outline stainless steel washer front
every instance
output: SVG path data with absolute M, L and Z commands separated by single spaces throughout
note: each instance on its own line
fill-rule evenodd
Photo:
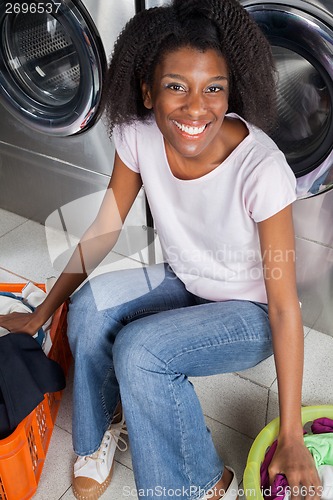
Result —
M 297 177 L 297 187 L 298 199 L 293 209 L 296 238 L 297 262 L 297 281 L 300 299 L 303 304 L 302 311 L 305 324 L 333 336 L 333 227 L 332 223 L 333 211 L 333 23 L 333 3 L 329 0 L 240 0 L 254 18 L 270 41 L 275 58 L 278 75 L 278 94 L 279 123 L 273 137 L 285 154 Z
M 117 36 L 126 23 L 135 13 L 135 0 L 56 0 L 49 1 L 17 0 L 13 2 L 0 1 L 0 207 L 41 223 L 45 221 L 52 212 L 73 201 L 106 188 L 109 181 L 113 163 L 114 147 L 104 122 L 100 117 L 99 102 L 107 60 Z M 41 13 L 29 11 L 33 5 L 40 7 Z M 144 215 L 139 215 L 143 225 L 145 221 Z M 14 7 L 6 11 L 6 3 Z
M 333 185 L 333 76 L 332 58 L 333 54 L 333 27 L 332 18 L 324 11 L 311 7 L 307 9 L 307 2 L 288 1 L 283 3 L 266 1 L 244 1 L 243 3 L 251 15 L 261 28 L 271 44 L 276 63 L 278 75 L 278 125 L 272 137 L 284 153 L 298 180 L 298 198 L 305 198 L 331 189 Z
M 96 28 L 82 5 L 79 9 L 71 0 L 60 2 L 54 0 L 10 3 L 0 0 L 0 83 L 1 101 L 7 109 L 26 125 L 38 131 L 58 136 L 65 136 L 77 133 L 92 125 L 98 117 L 99 105 L 106 60 L 104 50 Z

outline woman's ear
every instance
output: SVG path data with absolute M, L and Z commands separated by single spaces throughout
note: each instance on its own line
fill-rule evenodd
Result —
M 144 105 L 147 109 L 152 109 L 153 107 L 151 93 L 149 86 L 145 83 L 144 82 L 141 86 L 142 92 L 143 101 Z

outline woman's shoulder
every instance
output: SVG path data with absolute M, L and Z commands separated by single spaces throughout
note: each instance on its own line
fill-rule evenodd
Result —
M 135 165 L 137 170 L 143 166 L 149 163 L 148 159 L 154 155 L 163 154 L 163 141 L 159 139 L 160 132 L 154 120 L 147 120 L 143 121 L 135 120 L 135 121 L 114 127 L 112 137 L 115 148 L 118 154 L 126 165 Z
M 248 143 L 253 147 L 254 147 L 268 151 L 279 151 L 281 152 L 277 145 L 269 135 L 261 129 L 249 121 L 245 120 L 244 118 L 239 115 L 235 113 L 229 113 L 226 117 L 228 120 L 236 135 L 236 137 L 238 133 L 241 137 L 242 130 L 247 130 L 247 136 L 249 136 Z
M 231 113 L 227 115 L 226 114 L 223 126 L 223 133 L 225 142 L 227 143 L 231 151 L 237 148 L 237 146 L 241 144 L 250 134 L 250 130 L 248 125 L 245 120 L 241 119 L 239 116 L 234 113 Z
M 117 151 L 124 149 L 128 149 L 138 154 L 138 150 L 147 149 L 147 145 L 156 144 L 158 138 L 159 130 L 156 124 L 155 120 L 147 120 L 143 121 L 139 120 L 133 120 L 131 122 L 115 126 L 112 134 L 112 138 Z

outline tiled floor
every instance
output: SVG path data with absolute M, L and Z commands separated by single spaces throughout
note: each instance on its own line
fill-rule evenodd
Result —
M 248 452 L 255 437 L 265 424 L 277 415 L 277 386 L 273 360 L 269 359 L 254 368 L 240 373 L 193 379 L 192 381 L 197 391 L 217 448 L 227 463 L 234 467 L 241 483 Z M 56 256 L 57 238 L 52 238 L 53 248 L 48 248 L 44 226 L 28 220 L 0 209 L 0 282 L 17 282 L 32 281 L 43 282 L 47 277 L 59 274 L 59 269 L 54 269 L 50 256 Z M 74 499 L 71 489 L 71 472 L 74 459 L 71 442 L 71 373 L 64 394 L 38 490 L 33 499 L 40 500 Z M 333 365 L 330 361 L 333 350 L 333 337 L 305 328 L 305 367 L 303 405 L 332 404 L 332 393 Z M 116 500 L 127 498 L 136 498 L 130 451 L 117 452 L 113 481 L 102 498 Z M 115 263 L 113 267 L 140 266 L 135 260 L 124 259 Z

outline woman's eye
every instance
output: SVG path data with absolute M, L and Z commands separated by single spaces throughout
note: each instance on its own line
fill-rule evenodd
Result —
M 223 87 L 217 86 L 211 86 L 206 89 L 207 94 L 208 93 L 215 93 L 219 92 L 223 90 Z
M 165 87 L 172 90 L 173 90 L 177 92 L 183 92 L 185 91 L 184 87 L 178 84 L 172 83 L 173 84 L 169 84 Z

